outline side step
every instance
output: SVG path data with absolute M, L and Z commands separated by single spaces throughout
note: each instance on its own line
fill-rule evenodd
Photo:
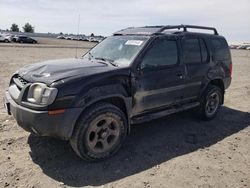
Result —
M 198 102 L 192 102 L 194 103 L 187 104 L 177 107 L 173 107 L 169 109 L 161 111 L 148 114 L 132 117 L 131 122 L 131 124 L 138 124 L 144 122 L 146 122 L 163 117 L 168 115 L 189 109 L 199 106 L 201 104 Z

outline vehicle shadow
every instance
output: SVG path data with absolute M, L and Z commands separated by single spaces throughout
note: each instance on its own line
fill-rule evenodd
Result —
M 222 107 L 219 114 L 214 120 L 208 121 L 202 121 L 192 117 L 192 111 L 177 114 L 141 125 L 136 125 L 132 127 L 131 132 L 127 139 L 127 141 L 118 153 L 113 157 L 103 161 L 95 163 L 88 163 L 83 161 L 75 155 L 68 142 L 57 140 L 51 138 L 41 137 L 30 135 L 28 140 L 31 150 L 30 155 L 33 161 L 40 166 L 46 175 L 69 186 L 77 187 L 90 185 L 95 186 L 105 184 L 135 174 L 153 167 L 176 157 L 210 146 L 227 137 L 249 126 L 250 124 L 250 114 L 247 112 L 243 112 L 225 107 Z

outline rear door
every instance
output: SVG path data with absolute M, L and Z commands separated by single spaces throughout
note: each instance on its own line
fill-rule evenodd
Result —
M 28 37 L 25 37 L 24 40 L 25 43 L 29 43 L 30 42 Z
M 20 41 L 25 42 L 25 37 L 21 37 L 23 36 L 19 37 L 19 42 L 22 42 Z
M 161 37 L 161 38 L 156 39 L 143 56 L 139 65 L 139 70 L 135 74 L 133 83 L 134 93 L 134 98 L 133 114 L 135 115 L 165 107 L 172 105 L 181 100 L 183 92 L 182 91 L 184 84 L 184 66 L 179 64 L 179 45 L 177 40 L 175 39 Z
M 185 66 L 186 76 L 185 82 L 184 101 L 186 101 L 196 99 L 200 94 L 201 89 L 203 82 L 206 78 L 207 73 L 209 69 L 209 62 L 210 60 L 208 48 L 206 41 L 204 38 L 194 37 L 189 37 L 191 36 L 183 38 L 182 42 L 183 52 L 183 57 Z
M 27 41 L 28 43 L 32 43 L 33 42 L 32 38 L 29 38 L 28 36 Z

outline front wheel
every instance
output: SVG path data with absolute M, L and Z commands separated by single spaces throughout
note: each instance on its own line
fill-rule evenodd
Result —
M 100 103 L 93 106 L 82 114 L 76 126 L 72 136 L 70 140 L 71 145 L 76 154 L 85 160 L 90 161 L 95 161 L 99 160 L 104 159 L 113 155 L 118 151 L 126 137 L 127 133 L 127 120 L 123 112 L 117 107 L 113 105 L 106 103 Z
M 218 112 L 219 109 L 222 103 L 223 98 L 223 94 L 222 90 L 218 87 L 213 85 L 209 85 L 201 99 L 201 104 L 198 110 L 199 110 L 199 114 L 202 119 L 209 120 L 214 118 Z

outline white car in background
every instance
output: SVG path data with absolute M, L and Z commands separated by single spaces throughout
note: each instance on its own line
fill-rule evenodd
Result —
M 250 46 L 245 49 L 250 50 Z
M 11 36 L 2 34 L 0 34 L 0 42 L 7 42 L 5 43 L 11 42 Z

